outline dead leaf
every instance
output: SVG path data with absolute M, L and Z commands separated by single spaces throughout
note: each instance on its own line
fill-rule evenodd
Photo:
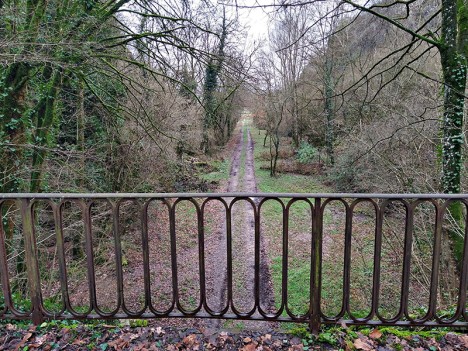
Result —
M 373 330 L 369 335 L 370 338 L 373 339 L 378 339 L 382 336 L 382 332 L 380 332 L 377 328 Z
M 145 344 L 139 344 L 141 345 L 137 345 L 132 348 L 132 350 L 137 351 L 148 351 Z
M 464 347 L 468 349 L 468 335 L 460 335 L 459 338 Z
M 35 344 L 42 345 L 47 339 L 47 335 L 43 335 L 41 336 L 37 336 L 35 339 Z
M 187 348 L 195 351 L 199 349 L 199 343 L 195 334 L 190 334 L 184 338 L 182 342 L 186 347 Z
M 221 333 L 220 331 L 219 337 L 224 340 L 228 340 L 226 339 L 230 338 L 228 333 L 224 331 L 222 331 Z
M 9 323 L 7 324 L 6 324 L 5 328 L 7 329 L 5 330 L 12 331 L 13 331 L 17 329 L 17 326 Z
M 247 337 L 243 339 L 244 344 L 248 344 L 253 340 L 249 337 Z
M 131 333 L 126 335 L 128 336 L 128 337 L 130 341 L 131 341 L 138 338 L 139 336 L 139 334 L 135 333 Z
M 74 340 L 72 344 L 73 345 L 79 345 L 77 346 L 83 345 L 87 343 L 85 340 L 82 339 L 78 339 L 78 338 Z
M 261 342 L 266 344 L 270 344 L 271 342 L 271 334 L 266 334 L 263 336 L 261 336 Z
M 354 347 L 355 345 L 356 349 L 361 350 L 370 351 L 374 350 L 374 346 L 369 344 L 369 343 L 358 338 L 354 342 Z
M 216 341 L 218 345 L 218 347 L 225 347 L 223 346 L 227 343 L 233 343 L 233 339 L 228 333 L 223 331 L 224 332 L 220 332 L 219 336 L 216 339 Z
M 280 340 L 276 340 L 273 342 L 273 346 L 275 346 L 277 348 L 282 346 L 282 342 Z
M 457 346 L 459 345 L 461 340 L 460 339 L 457 334 L 451 333 L 447 333 L 444 338 L 445 338 L 446 342 L 450 345 Z
M 32 337 L 33 333 L 30 332 L 26 334 L 25 335 L 19 344 L 16 346 L 15 351 L 17 351 L 24 346 L 25 343 Z
M 241 351 L 252 351 L 256 350 L 256 345 L 255 343 L 251 343 L 244 346 L 244 347 L 239 350 Z
M 119 351 L 129 346 L 129 342 L 121 338 L 119 338 L 115 340 L 109 342 L 108 345 L 118 351 Z

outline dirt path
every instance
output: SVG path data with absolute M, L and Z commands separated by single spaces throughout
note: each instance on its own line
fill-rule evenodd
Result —
M 272 313 L 274 305 L 274 296 L 270 268 L 269 269 L 270 263 L 268 257 L 268 253 L 265 241 L 263 236 L 260 237 L 260 292 L 261 290 L 260 303 L 261 307 Z M 248 132 L 247 148 L 245 162 L 244 191 L 253 193 L 257 193 L 257 187 L 255 175 L 254 158 L 254 143 L 249 129 Z M 249 224 L 249 239 L 254 240 L 255 231 L 254 222 L 250 221 Z
M 247 312 L 253 307 L 254 299 L 254 284 L 255 266 L 254 258 L 255 226 L 252 206 L 245 200 L 233 206 L 232 215 L 233 274 L 233 299 L 235 307 L 242 312 Z M 253 193 L 257 192 L 254 163 L 254 144 L 249 131 L 247 127 L 243 125 L 236 137 L 236 143 L 231 158 L 231 166 L 229 180 L 225 189 L 220 189 L 229 192 L 246 192 Z M 226 247 L 226 225 L 223 213 L 219 213 L 219 218 L 223 219 L 218 225 L 218 235 L 207 244 L 210 255 L 214 255 L 217 259 L 211 260 L 215 265 L 207 265 L 207 271 L 215 271 L 220 274 L 208 274 L 214 277 L 206 282 L 211 288 L 206 292 L 212 295 L 212 300 L 219 311 L 226 305 L 227 269 L 219 273 L 220 267 L 226 267 L 226 258 L 224 254 Z M 273 291 L 265 243 L 262 239 L 260 243 L 261 248 L 260 253 L 261 258 L 260 273 L 260 303 L 263 310 L 271 311 L 274 305 Z M 276 324 L 272 323 L 242 322 L 244 328 L 257 330 L 275 328 Z M 219 329 L 222 325 L 223 320 L 215 320 L 210 323 L 213 328 Z M 244 133 L 244 128 L 247 128 L 246 139 Z

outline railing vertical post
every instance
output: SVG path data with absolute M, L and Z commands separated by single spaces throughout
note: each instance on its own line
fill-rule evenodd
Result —
M 309 329 L 314 335 L 318 335 L 320 330 L 321 315 L 320 314 L 321 286 L 321 251 L 322 231 L 321 198 L 315 198 L 314 209 L 312 217 L 312 236 L 311 259 L 310 295 L 310 305 L 311 311 L 309 323 Z
M 10 311 L 13 306 L 13 302 L 11 297 L 11 293 L 9 279 L 8 267 L 6 246 L 5 239 L 5 232 L 3 228 L 3 209 L 1 204 L 0 206 L 0 275 L 3 293 L 4 300 L 6 307 L 10 309 Z
M 41 308 L 42 302 L 40 279 L 37 256 L 37 250 L 34 230 L 33 215 L 33 211 L 29 199 L 21 199 L 21 214 L 23 229 L 25 254 L 28 282 L 30 291 L 32 306 L 32 320 L 33 324 L 38 325 L 42 323 L 44 319 Z

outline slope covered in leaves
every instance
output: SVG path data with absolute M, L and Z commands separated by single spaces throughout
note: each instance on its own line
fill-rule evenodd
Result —
M 104 322 L 92 324 L 65 321 L 45 323 L 37 327 L 18 324 L 5 324 L 0 327 L 0 350 L 170 350 L 237 350 L 248 351 L 261 350 L 265 351 L 276 350 L 298 351 L 307 350 L 416 350 L 468 350 L 468 335 L 435 331 L 429 332 L 410 332 L 391 328 L 354 330 L 345 326 L 324 329 L 318 338 L 306 334 L 304 328 L 296 328 L 294 334 L 274 333 L 263 333 L 248 331 L 226 331 L 205 329 L 162 327 L 156 322 L 141 321 L 132 321 L 128 324 L 108 324 Z

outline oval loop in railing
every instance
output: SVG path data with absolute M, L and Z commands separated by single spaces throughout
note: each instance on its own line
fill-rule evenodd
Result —
M 384 317 L 380 312 L 380 304 L 377 305 L 376 311 L 376 315 L 379 320 L 384 323 L 388 324 L 392 324 L 400 320 L 404 314 L 403 299 L 403 293 L 404 289 L 403 284 L 403 267 L 402 268 L 401 277 L 400 298 L 400 302 L 398 310 L 395 316 L 388 318 Z M 380 205 L 380 211 L 382 219 L 382 225 L 385 212 L 386 208 L 390 205 L 394 203 L 399 203 L 404 206 L 405 210 L 405 232 L 407 229 L 407 219 L 410 212 L 410 204 L 404 199 L 390 199 L 384 199 Z M 381 292 L 382 288 L 381 275 L 380 278 L 380 283 L 378 295 L 378 300 L 380 303 L 381 297 Z M 383 273 L 380 270 L 380 275 Z M 401 265 L 403 266 L 403 261 Z
M 225 305 L 218 311 L 215 310 L 210 307 L 207 296 L 207 289 L 206 266 L 206 250 L 205 246 L 206 240 L 204 227 L 205 221 L 205 210 L 207 206 L 210 202 L 217 202 L 221 203 L 224 209 L 224 215 L 225 221 L 224 226 L 225 232 L 227 232 L 226 223 L 228 219 L 229 206 L 226 201 L 221 197 L 213 197 L 207 198 L 203 201 L 201 208 L 202 217 L 201 222 L 202 226 L 203 250 L 203 257 L 200 257 L 200 261 L 202 262 L 203 266 L 203 270 L 205 273 L 203 282 L 201 282 L 203 289 L 204 294 L 202 298 L 204 308 L 208 314 L 214 317 L 219 317 L 224 315 L 229 309 L 229 301 L 227 297 Z M 226 277 L 222 280 L 226 281 L 226 290 L 227 288 L 227 271 L 228 269 L 227 264 L 228 259 L 226 259 L 226 272 L 225 270 Z M 227 248 L 227 241 L 226 246 Z
M 196 210 L 197 226 L 198 235 L 197 236 L 198 245 L 200 248 L 200 222 L 202 217 L 201 214 L 201 210 L 200 206 L 197 201 L 193 198 L 177 198 L 173 204 L 171 211 L 172 218 L 174 221 L 174 232 L 173 236 L 174 240 L 174 245 L 176 248 L 176 229 L 175 225 L 176 213 L 176 207 L 178 203 L 185 202 L 189 202 L 193 204 Z M 177 288 L 173 287 L 177 290 L 177 295 L 175 299 L 177 308 L 184 316 L 193 316 L 197 314 L 201 310 L 203 306 L 201 291 L 198 295 L 198 302 L 197 306 L 192 310 L 188 310 L 183 307 L 180 301 L 179 286 L 179 280 L 177 275 Z M 175 263 L 177 266 L 177 254 L 175 251 Z M 200 269 L 198 274 L 201 274 Z M 177 268 L 177 272 L 179 271 Z
M 284 305 L 284 310 L 289 317 L 293 320 L 300 320 L 307 321 L 310 319 L 312 312 L 312 307 L 309 300 L 307 312 L 302 314 L 295 314 L 289 305 L 289 300 L 288 296 L 289 288 L 289 276 L 288 272 L 289 256 L 289 243 L 290 239 L 289 230 L 290 229 L 289 220 L 291 209 L 293 205 L 302 201 L 306 203 L 309 206 L 311 215 L 310 222 L 311 228 L 310 237 L 312 242 L 312 228 L 314 219 L 315 205 L 306 197 L 302 197 L 291 198 L 288 202 L 285 208 L 284 224 L 286 228 L 283 233 L 283 254 L 282 277 L 282 287 L 283 291 L 282 298 L 282 305 Z M 309 294 L 311 293 L 309 283 Z M 309 269 L 313 269 L 311 265 Z
M 160 317 L 166 317 L 174 310 L 175 306 L 175 301 L 173 291 L 171 294 L 171 300 L 167 309 L 162 311 L 155 307 L 153 303 L 151 283 L 151 277 L 147 277 L 150 283 L 149 296 L 149 309 L 155 316 Z M 153 202 L 159 202 L 163 204 L 167 210 L 168 217 L 170 217 L 171 210 L 172 206 L 166 198 L 149 198 L 144 205 L 144 209 L 146 212 L 146 217 L 148 221 L 148 215 L 147 215 L 149 207 Z M 171 284 L 171 290 L 175 289 Z M 151 268 L 148 273 L 151 274 Z M 147 259 L 149 263 L 149 256 Z M 168 231 L 170 232 L 170 227 Z M 149 241 L 149 236 L 148 239 Z
M 89 297 L 89 305 L 84 312 L 78 312 L 72 305 L 70 300 L 69 283 L 68 274 L 68 270 L 65 258 L 65 252 L 63 252 L 64 259 L 65 263 L 64 270 L 64 274 L 62 277 L 65 288 L 63 292 L 67 311 L 69 313 L 73 316 L 79 319 L 85 318 L 90 315 L 93 310 L 92 301 Z M 59 204 L 60 214 L 60 224 L 61 228 L 60 230 L 63 236 L 63 221 L 64 207 L 67 203 L 74 204 L 80 208 L 81 214 L 81 219 L 84 223 L 84 214 L 86 210 L 86 205 L 85 200 L 78 198 L 68 198 L 66 199 L 62 199 Z
M 133 318 L 137 318 L 141 316 L 148 309 L 146 295 L 143 306 L 139 310 L 135 311 L 131 311 L 127 304 L 125 296 L 125 289 L 123 275 L 122 264 L 123 266 L 122 257 L 122 252 L 121 243 L 122 239 L 120 234 L 121 230 L 119 221 L 122 213 L 121 206 L 126 202 L 130 202 L 137 207 L 137 213 L 141 215 L 142 209 L 144 206 L 137 199 L 129 197 L 122 197 L 115 202 L 115 207 L 116 213 L 113 215 L 116 216 L 116 223 L 114 224 L 119 243 L 119 254 L 120 262 L 119 279 L 122 280 L 118 282 L 119 288 L 119 292 L 121 300 L 121 308 L 124 313 L 129 317 Z M 143 230 L 141 230 L 141 234 L 143 237 Z M 141 217 L 140 219 L 140 226 L 141 224 Z
M 230 307 L 233 313 L 238 317 L 243 318 L 247 318 L 253 315 L 257 309 L 257 304 L 255 300 L 255 275 L 254 278 L 254 292 L 253 290 L 254 303 L 252 309 L 246 312 L 242 312 L 236 308 L 233 296 L 232 279 L 233 279 L 232 272 L 232 268 L 231 266 L 230 278 L 231 284 L 230 288 L 231 290 L 230 294 L 231 298 L 230 303 Z M 241 202 L 239 201 L 244 201 L 248 202 L 253 210 L 253 215 L 254 219 L 258 218 L 258 212 L 256 204 L 252 197 L 255 196 L 240 196 L 234 198 L 229 204 L 229 218 L 230 222 L 232 221 L 232 210 L 235 204 Z M 232 222 L 230 224 L 231 229 L 230 238 L 231 251 L 228 250 L 228 261 L 230 257 L 232 262 Z
M 259 240 L 259 245 L 265 248 L 264 240 L 263 236 L 260 236 L 261 226 L 261 220 L 262 206 L 269 201 L 271 201 L 280 204 L 282 212 L 282 216 L 281 221 L 283 227 L 281 231 L 283 236 L 282 241 L 282 245 L 284 248 L 285 240 L 285 232 L 284 228 L 285 222 L 285 212 L 286 208 L 283 202 L 277 197 L 263 197 L 258 204 L 258 218 L 255 220 L 258 222 Z M 276 312 L 267 312 L 262 308 L 260 296 L 258 296 L 259 301 L 258 306 L 258 311 L 264 318 L 268 320 L 272 320 L 278 317 L 283 313 L 284 307 L 284 297 L 282 293 L 281 295 L 282 297 L 280 305 Z M 261 250 L 260 255 L 262 254 L 265 256 L 269 255 L 265 252 Z M 263 266 L 265 270 L 266 264 L 260 266 L 258 269 L 261 269 Z M 271 276 L 271 272 L 262 272 L 270 276 Z M 282 291 L 285 286 L 282 279 Z M 269 257 L 264 257 L 263 260 L 269 260 Z M 270 295 L 272 295 L 275 293 L 271 290 Z M 262 278 L 260 276 L 260 284 Z M 284 271 L 282 268 L 282 275 Z M 263 277 L 264 280 L 267 277 Z M 271 309 L 274 306 L 270 306 Z M 259 290 L 261 288 L 259 285 Z M 284 255 L 283 258 L 284 261 Z

